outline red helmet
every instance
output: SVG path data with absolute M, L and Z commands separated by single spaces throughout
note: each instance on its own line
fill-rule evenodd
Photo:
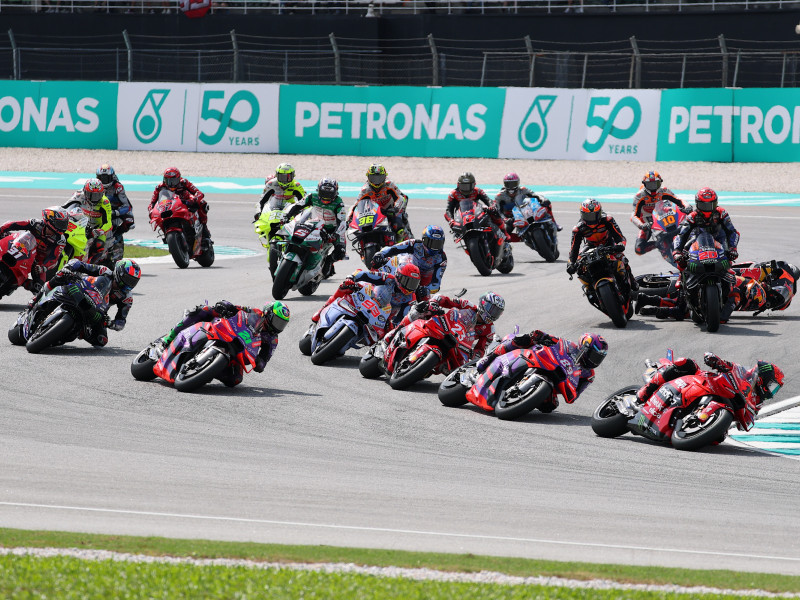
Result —
M 602 216 L 602 207 L 598 201 L 592 198 L 588 198 L 582 202 L 580 208 L 580 213 L 582 221 L 591 226 L 595 226 L 599 223 Z
M 718 208 L 718 197 L 714 190 L 708 187 L 704 187 L 698 191 L 695 197 L 695 202 L 696 210 L 701 213 L 707 218 L 711 217 L 713 213 Z
M 654 194 L 659 190 L 663 182 L 663 181 L 660 175 L 657 171 L 648 171 L 643 177 L 642 184 L 647 194 L 652 196 Z
M 177 168 L 171 167 L 165 170 L 163 176 L 163 182 L 166 187 L 172 191 L 176 190 L 180 184 L 181 178 L 181 173 Z
M 396 284 L 401 291 L 407 294 L 413 293 L 419 287 L 420 281 L 420 272 L 417 266 L 412 263 L 406 263 L 398 268 L 395 275 Z

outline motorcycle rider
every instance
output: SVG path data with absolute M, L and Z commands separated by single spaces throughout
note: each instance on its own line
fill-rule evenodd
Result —
M 168 366 L 158 375 L 169 380 L 167 373 L 173 369 L 181 347 L 172 343 L 181 332 L 196 323 L 213 321 L 217 319 L 230 318 L 242 312 L 255 336 L 260 336 L 260 349 L 256 359 L 255 372 L 262 372 L 277 348 L 279 334 L 284 331 L 290 320 L 290 312 L 288 307 L 281 301 L 268 302 L 262 310 L 245 306 L 236 305 L 226 300 L 222 300 L 211 306 L 205 304 L 197 306 L 193 309 L 185 311 L 183 318 L 160 341 L 162 346 L 157 348 L 162 354 L 165 350 L 170 353 L 163 363 Z M 243 381 L 243 368 L 238 362 L 232 361 L 219 378 L 227 387 L 234 387 Z
M 356 205 L 364 198 L 369 198 L 377 203 L 388 220 L 398 242 L 408 239 L 408 232 L 409 226 L 407 214 L 405 209 L 409 198 L 400 191 L 394 183 L 387 179 L 387 171 L 383 165 L 374 163 L 366 171 L 367 183 L 362 188 L 353 207 L 349 211 L 345 222 L 350 223 Z
M 663 436 L 655 424 L 663 411 L 672 405 L 680 402 L 680 393 L 676 394 L 668 388 L 663 394 L 657 394 L 663 385 L 680 377 L 704 373 L 694 360 L 686 358 L 676 358 L 672 363 L 661 366 L 637 392 L 637 399 L 644 403 L 633 417 L 627 422 L 633 432 L 652 439 L 661 440 Z M 784 384 L 784 373 L 774 364 L 759 360 L 753 368 L 744 372 L 743 376 L 752 386 L 756 399 L 756 415 L 760 410 L 764 401 L 773 398 Z M 715 354 L 708 352 L 703 355 L 705 364 L 720 373 L 725 373 L 737 368 L 745 369 L 735 363 L 723 360 Z
M 413 263 L 418 267 L 421 277 L 420 285 L 416 292 L 417 298 L 423 300 L 439 292 L 443 275 L 447 267 L 447 257 L 443 249 L 445 240 L 444 230 L 438 225 L 428 225 L 424 231 L 421 239 L 410 239 L 391 246 L 385 247 L 373 256 L 372 268 L 376 269 L 388 263 L 393 256 L 409 255 Z
M 504 341 L 477 362 L 476 367 L 479 373 L 483 373 L 496 358 L 514 350 L 525 349 L 532 349 L 536 346 L 544 345 L 548 346 L 563 343 L 568 353 L 580 368 L 580 374 L 575 397 L 566 400 L 569 404 L 573 403 L 594 380 L 594 371 L 603 361 L 607 354 L 608 344 L 601 335 L 592 333 L 584 333 L 577 344 L 566 339 L 553 336 L 537 329 L 525 334 L 515 336 Z M 558 407 L 559 402 L 555 392 L 550 401 L 538 407 L 541 412 L 550 413 Z
M 476 187 L 476 181 L 474 175 L 470 172 L 465 172 L 460 175 L 458 179 L 456 188 L 449 193 L 446 210 L 444 216 L 451 228 L 454 224 L 455 211 L 460 208 L 460 203 L 465 200 L 469 200 L 476 204 L 480 203 L 489 215 L 494 226 L 499 231 L 498 238 L 498 244 L 511 241 L 500 213 L 483 190 Z
M 115 237 L 120 237 L 125 233 L 135 227 L 132 205 L 125 191 L 124 187 L 119 180 L 113 167 L 109 163 L 105 163 L 96 169 L 96 178 L 103 184 L 105 196 L 108 198 L 111 208 L 112 232 Z
M 701 228 L 708 231 L 723 248 L 729 260 L 734 261 L 738 258 L 737 247 L 740 239 L 740 235 L 733 225 L 729 215 L 724 209 L 718 206 L 718 196 L 712 188 L 704 187 L 699 190 L 695 196 L 695 209 L 690 213 L 673 242 L 673 257 L 681 270 L 685 267 L 687 262 L 683 252 L 691 244 Z
M 663 181 L 658 171 L 649 171 L 643 176 L 641 187 L 635 195 L 633 201 L 633 210 L 630 221 L 640 230 L 635 245 L 635 251 L 637 255 L 644 255 L 656 247 L 656 242 L 650 240 L 652 233 L 653 211 L 657 203 L 662 200 L 670 201 L 677 205 L 684 212 L 688 212 L 687 208 L 682 200 L 675 195 L 670 189 L 662 186 Z
M 295 178 L 295 169 L 290 163 L 281 163 L 276 167 L 275 174 L 265 179 L 265 185 L 258 206 L 258 211 L 254 216 L 254 222 L 259 219 L 266 204 L 272 196 L 277 196 L 283 198 L 286 204 L 291 204 L 297 201 L 302 201 L 306 194 L 305 190 L 299 182 Z
M 57 267 L 66 243 L 65 233 L 69 224 L 69 218 L 65 210 L 58 208 L 47 208 L 42 211 L 42 218 L 18 221 L 9 221 L 0 226 L 0 238 L 4 237 L 14 231 L 27 231 L 33 234 L 37 242 L 37 248 L 33 267 L 30 274 L 30 278 L 24 282 L 23 287 L 28 291 L 38 292 Z
M 609 259 L 616 261 L 617 278 L 624 290 L 626 287 L 633 291 L 638 290 L 638 285 L 632 273 L 627 259 L 623 254 L 626 244 L 626 240 L 614 218 L 603 213 L 602 207 L 598 201 L 592 198 L 588 198 L 580 205 L 580 215 L 581 219 L 572 231 L 572 235 L 569 258 L 566 269 L 568 274 L 573 275 L 577 270 L 576 260 L 578 260 L 582 241 L 588 248 L 603 247 L 609 247 L 613 249 L 613 253 L 608 255 Z
M 105 189 L 100 179 L 88 179 L 82 189 L 74 193 L 70 199 L 62 205 L 65 210 L 77 206 L 81 208 L 89 220 L 87 228 L 88 248 L 89 261 L 96 263 L 106 259 L 106 241 L 112 230 L 112 211 L 111 204 L 105 193 Z
M 338 194 L 338 183 L 334 178 L 324 177 L 319 181 L 316 192 L 307 194 L 302 201 L 292 205 L 283 218 L 283 223 L 288 222 L 302 212 L 305 208 L 312 207 L 316 217 L 325 223 L 324 230 L 334 244 L 332 258 L 334 262 L 342 260 L 346 257 L 345 231 L 346 227 L 345 213 L 343 200 Z
M 420 283 L 420 271 L 414 264 L 408 263 L 403 265 L 393 274 L 382 272 L 358 270 L 344 280 L 336 291 L 316 313 L 311 318 L 312 322 L 318 323 L 322 311 L 336 299 L 361 289 L 361 283 L 370 283 L 375 285 L 374 295 L 378 304 L 391 306 L 391 312 L 388 320 L 383 329 L 378 331 L 379 337 L 383 337 L 385 330 L 394 327 L 407 313 L 412 302 L 417 300 L 415 293 Z
M 190 210 L 197 213 L 199 221 L 202 225 L 201 249 L 205 250 L 213 243 L 207 224 L 207 214 L 210 209 L 209 205 L 204 199 L 204 194 L 193 184 L 189 180 L 182 178 L 180 171 L 174 167 L 168 167 L 163 174 L 163 180 L 155 188 L 148 206 L 148 214 L 152 211 L 158 200 L 159 193 L 165 189 L 177 194 Z
M 534 198 L 538 201 L 540 205 L 546 209 L 558 231 L 563 229 L 556 221 L 554 217 L 550 200 L 535 193 L 526 187 L 520 185 L 520 178 L 518 174 L 512 172 L 505 175 L 503 182 L 503 187 L 499 193 L 495 197 L 493 206 L 497 209 L 504 219 L 505 228 L 512 242 L 518 242 L 522 239 L 514 232 L 514 222 L 513 209 L 516 204 L 518 198 L 520 202 L 525 198 Z

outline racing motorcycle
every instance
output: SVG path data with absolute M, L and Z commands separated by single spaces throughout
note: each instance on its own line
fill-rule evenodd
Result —
M 435 373 L 447 372 L 464 364 L 471 352 L 474 341 L 474 334 L 461 324 L 458 309 L 452 309 L 427 319 L 417 319 L 396 333 L 387 345 L 381 342 L 372 346 L 359 364 L 359 370 L 362 376 L 368 378 L 375 378 L 384 373 L 389 376 L 389 385 L 394 389 L 400 390 L 405 389 Z
M 464 249 L 482 276 L 489 276 L 495 267 L 500 273 L 508 273 L 512 271 L 514 266 L 514 260 L 510 244 L 499 239 L 487 211 L 478 203 L 465 199 L 460 202 L 459 209 L 455 212 L 454 219 L 450 226 L 456 243 Z
M 26 282 L 34 265 L 37 249 L 37 241 L 33 234 L 27 231 L 14 231 L 0 239 L 0 297 L 8 295 Z
M 359 200 L 352 212 L 352 217 L 349 223 L 347 236 L 353 248 L 359 255 L 367 268 L 371 268 L 373 256 L 384 247 L 395 245 L 395 235 L 387 218 L 383 213 L 379 204 L 367 197 Z
M 338 298 L 322 310 L 318 323 L 313 323 L 299 343 L 301 353 L 311 357 L 312 364 L 319 365 L 344 354 L 348 349 L 366 345 L 372 345 L 379 341 L 381 333 L 385 330 L 391 314 L 391 307 L 389 303 L 382 304 L 375 294 L 375 286 L 371 284 L 363 284 L 360 289 Z
M 703 371 L 697 374 L 680 377 L 664 384 L 646 401 L 641 401 L 636 397 L 639 386 L 629 385 L 616 391 L 597 407 L 592 416 L 591 427 L 598 436 L 608 438 L 618 437 L 630 431 L 640 435 L 640 431 L 629 426 L 629 422 L 643 406 L 655 417 L 655 431 L 648 431 L 642 435 L 655 441 L 670 442 L 674 448 L 681 450 L 695 450 L 724 441 L 732 422 L 736 423 L 738 429 L 747 431 L 752 428 L 760 406 L 745 368 L 735 363 L 731 372 L 715 372 Z M 644 384 L 648 383 L 655 375 L 658 368 L 672 363 L 673 357 L 670 349 L 666 358 L 661 358 L 658 365 L 649 359 L 645 361 L 647 369 L 643 376 Z
M 542 207 L 537 196 L 523 198 L 521 194 L 515 198 L 515 205 L 512 209 L 514 221 L 514 227 L 518 235 L 526 245 L 537 252 L 548 262 L 554 262 L 560 255 L 557 244 L 557 230 L 552 218 L 546 208 Z
M 681 275 L 685 296 L 693 321 L 698 324 L 706 323 L 708 332 L 716 332 L 720 325 L 720 314 L 730 291 L 730 286 L 726 279 L 730 264 L 721 245 L 706 230 L 701 230 L 696 238 L 684 252 L 687 265 Z
M 202 267 L 209 267 L 214 263 L 215 257 L 213 244 L 209 244 L 208 249 L 202 250 L 202 235 L 203 227 L 196 212 L 191 211 L 178 194 L 163 188 L 159 193 L 157 200 L 149 214 L 152 228 L 167 245 L 175 263 L 181 269 L 188 267 L 192 259 L 197 261 Z
M 93 306 L 104 314 L 108 308 L 108 298 L 84 278 L 76 275 L 62 285 L 56 286 L 44 294 L 33 306 L 22 311 L 8 333 L 9 340 L 16 345 L 25 345 L 28 352 L 38 353 L 47 348 L 68 343 L 78 338 L 85 339 L 89 333 L 92 325 L 84 319 L 85 308 Z
M 683 223 L 687 219 L 687 214 L 681 210 L 676 204 L 668 200 L 662 199 L 656 203 L 652 213 L 651 231 L 654 243 L 662 256 L 668 263 L 677 268 L 677 265 L 672 255 L 672 246 L 674 238 L 678 234 Z
M 56 272 L 62 269 L 67 262 L 74 258 L 81 260 L 88 260 L 87 256 L 89 243 L 88 230 L 89 220 L 83 209 L 77 204 L 73 204 L 66 209 L 69 219 L 67 230 L 65 233 L 66 243 L 65 247 L 57 265 Z
M 270 274 L 274 278 L 280 256 L 280 250 L 278 246 L 281 239 L 277 236 L 278 231 L 283 227 L 283 222 L 286 212 L 286 196 L 272 195 L 264 206 L 259 218 L 255 222 L 255 231 L 259 236 L 262 246 L 266 248 Z M 261 205 L 257 202 L 257 207 Z
M 277 300 L 285 298 L 289 291 L 297 289 L 301 294 L 308 296 L 314 293 L 323 279 L 330 276 L 332 268 L 332 257 L 334 237 L 328 234 L 324 229 L 324 221 L 312 219 L 313 209 L 307 208 L 293 220 L 283 225 L 275 235 L 280 256 L 273 280 L 272 295 Z
M 247 373 L 255 367 L 261 344 L 261 337 L 256 332 L 246 313 L 239 311 L 235 316 L 197 323 L 180 332 L 167 350 L 162 347 L 161 338 L 157 338 L 136 356 L 131 365 L 131 373 L 136 380 L 149 381 L 158 377 L 173 384 L 179 392 L 192 392 L 218 378 L 233 364 L 237 364 Z
M 599 310 L 610 317 L 615 326 L 624 328 L 633 314 L 633 299 L 629 289 L 623 291 L 618 281 L 616 264 L 617 260 L 609 255 L 621 251 L 621 245 L 615 246 L 601 246 L 583 249 L 576 263 L 576 271 L 579 279 L 583 285 L 583 290 L 589 302 Z

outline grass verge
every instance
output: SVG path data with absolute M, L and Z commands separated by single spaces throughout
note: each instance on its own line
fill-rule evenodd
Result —
M 552 576 L 579 580 L 608 579 L 619 582 L 661 585 L 700 586 L 739 590 L 757 589 L 775 592 L 800 593 L 800 577 L 770 574 L 748 573 L 718 570 L 699 570 L 551 561 L 496 557 L 467 554 L 463 555 L 346 548 L 327 546 L 298 546 L 147 537 L 117 536 L 63 532 L 0 529 L 0 547 L 52 547 L 106 550 L 146 555 L 203 558 L 235 558 L 269 562 L 302 562 L 309 563 L 332 562 L 364 565 L 435 569 L 444 571 L 465 572 L 493 571 L 518 576 Z M 604 597 L 585 594 L 590 590 L 571 590 L 582 595 L 572 596 L 547 595 L 542 598 Z M 405 597 L 435 598 L 425 593 L 416 593 Z M 517 596 L 472 596 L 474 597 L 515 597 Z M 621 597 L 618 591 L 610 597 Z M 442 596 L 454 599 L 458 595 Z M 0 586 L 0 597 L 5 596 Z M 333 579 L 342 575 L 330 575 Z
M 138 258 L 158 256 L 164 256 L 169 254 L 168 250 L 150 247 L 126 244 L 124 248 L 124 258 L 129 258 L 133 259 Z

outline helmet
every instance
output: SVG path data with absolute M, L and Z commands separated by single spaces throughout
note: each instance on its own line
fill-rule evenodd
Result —
M 766 293 L 762 285 L 758 282 L 754 280 L 750 280 L 747 284 L 745 291 L 745 306 L 756 308 L 763 306 L 766 301 Z
M 608 345 L 602 336 L 592 333 L 584 333 L 579 342 L 579 351 L 575 361 L 585 368 L 592 369 L 597 368 L 603 361 L 607 353 Z
M 56 234 L 62 234 L 66 232 L 69 224 L 69 217 L 66 211 L 60 207 L 56 206 L 52 207 L 49 207 L 42 210 L 42 218 L 46 227 Z
M 767 289 L 766 296 L 767 304 L 771 310 L 785 310 L 791 302 L 793 295 L 790 289 L 785 286 L 781 285 Z
M 181 173 L 177 168 L 171 167 L 165 170 L 163 176 L 163 182 L 166 187 L 172 191 L 176 190 L 180 184 L 181 178 Z
M 335 200 L 338 194 L 338 182 L 334 179 L 326 177 L 319 181 L 317 188 L 317 191 L 320 199 L 323 204 L 329 204 Z
M 582 221 L 592 226 L 596 225 L 600 221 L 602 214 L 602 207 L 598 201 L 592 198 L 588 198 L 582 202 L 580 206 L 580 213 Z
M 657 171 L 649 171 L 643 176 L 642 180 L 642 184 L 645 190 L 648 195 L 652 195 L 656 193 L 660 188 L 663 182 L 663 181 L 660 175 Z
M 416 291 L 420 283 L 420 272 L 418 267 L 412 263 L 406 263 L 399 267 L 394 274 L 396 282 L 401 291 L 407 294 Z
M 783 385 L 784 381 L 784 373 L 775 365 L 765 361 L 758 361 L 756 367 L 757 379 L 754 388 L 757 395 L 763 400 L 769 399 L 773 398 Z
M 381 188 L 385 183 L 387 176 L 387 170 L 380 164 L 373 164 L 367 169 L 366 175 L 369 183 L 372 188 L 377 189 Z
M 703 214 L 708 219 L 717 208 L 718 204 L 718 198 L 716 193 L 711 188 L 705 187 L 698 191 L 695 197 L 695 202 L 696 210 Z
M 141 270 L 137 263 L 129 259 L 125 259 L 117 262 L 114 268 L 113 278 L 119 289 L 129 290 L 136 286 L 141 276 Z
M 265 325 L 269 332 L 276 335 L 282 332 L 288 324 L 290 319 L 290 310 L 282 301 L 276 301 L 265 306 L 263 311 L 264 315 Z
M 425 230 L 422 236 L 422 245 L 428 250 L 434 252 L 438 252 L 442 250 L 445 242 L 445 235 L 443 230 L 440 226 L 434 225 L 428 225 Z
M 295 175 L 295 170 L 290 163 L 281 163 L 276 169 L 276 178 L 278 183 L 281 187 L 285 187 L 289 185 L 294 179 Z
M 478 313 L 486 323 L 492 323 L 498 319 L 503 314 L 505 307 L 505 300 L 500 296 L 492 292 L 488 292 L 480 296 L 478 303 Z
M 475 187 L 476 180 L 474 176 L 471 172 L 465 172 L 460 175 L 457 182 L 457 187 L 458 191 L 464 195 L 471 194 Z
M 506 174 L 503 180 L 503 184 L 506 191 L 510 193 L 515 193 L 519 186 L 520 182 L 520 178 L 518 174 L 513 172 Z
M 87 203 L 93 206 L 99 203 L 104 195 L 104 187 L 99 179 L 88 179 L 84 185 L 82 190 Z
M 96 172 L 96 176 L 98 180 L 100 180 L 104 187 L 108 187 L 113 183 L 116 178 L 115 172 L 114 168 L 110 165 L 106 163 L 97 168 Z

